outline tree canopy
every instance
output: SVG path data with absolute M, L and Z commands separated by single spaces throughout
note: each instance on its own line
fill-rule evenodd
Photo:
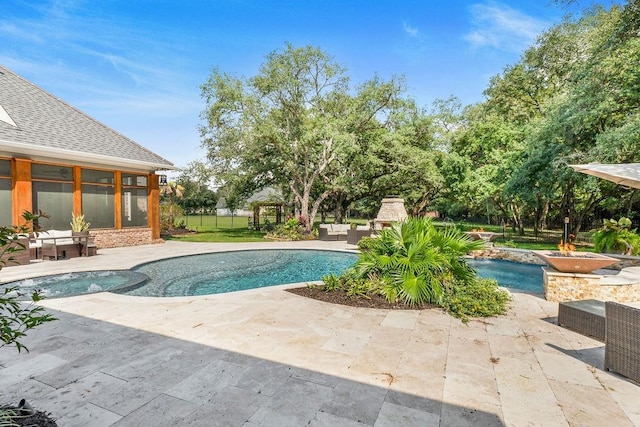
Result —
M 359 86 L 352 87 L 346 69 L 320 48 L 287 46 L 268 55 L 255 77 L 235 77 L 215 68 L 201 89 L 205 104 L 200 131 L 213 177 L 239 200 L 266 186 L 278 187 L 294 202 L 296 213 L 309 219 L 310 227 L 318 213 L 332 210 L 339 222 L 347 209 L 355 209 L 370 217 L 374 215 L 382 198 L 393 193 L 406 199 L 408 211 L 417 216 L 435 208 L 446 216 L 485 218 L 489 221 L 508 221 L 522 231 L 526 223 L 542 230 L 569 216 L 576 232 L 588 218 L 631 214 L 636 204 L 633 192 L 601 180 L 575 173 L 568 164 L 592 162 L 640 162 L 640 7 L 634 0 L 610 8 L 592 7 L 577 18 L 569 17 L 542 33 L 517 62 L 490 79 L 483 102 L 465 107 L 455 98 L 435 100 L 429 113 L 408 96 L 401 76 L 385 80 L 375 75 Z
M 424 151 L 417 110 L 411 101 L 403 98 L 403 79 L 393 78 L 386 82 L 376 76 L 354 89 L 350 88 L 345 69 L 320 49 L 309 46 L 300 48 L 287 44 L 284 50 L 270 53 L 257 75 L 251 78 L 238 78 L 214 69 L 201 90 L 207 107 L 202 114 L 204 122 L 200 129 L 209 160 L 218 179 L 233 187 L 236 193 L 245 197 L 264 186 L 280 186 L 293 197 L 297 213 L 306 218 L 310 228 L 323 203 L 330 198 L 351 203 L 370 196 L 377 186 L 384 192 L 406 178 L 407 167 L 413 173 L 423 170 L 425 157 L 411 154 L 411 146 Z M 413 131 L 416 138 L 406 138 Z M 404 174 L 394 179 L 393 173 Z

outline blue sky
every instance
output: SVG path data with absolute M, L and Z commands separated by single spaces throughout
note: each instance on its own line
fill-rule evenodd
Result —
M 1 0 L 0 5 L 0 64 L 181 167 L 204 156 L 197 130 L 203 105 L 199 88 L 214 67 L 237 76 L 252 77 L 269 52 L 283 49 L 287 41 L 296 46 L 313 45 L 330 54 L 347 69 L 354 86 L 378 74 L 384 78 L 396 75 L 405 75 L 409 95 L 427 109 L 435 99 L 456 96 L 466 104 L 479 102 L 490 78 L 518 60 L 522 52 L 545 29 L 558 22 L 566 13 L 575 13 L 592 4 L 590 0 L 578 1 L 570 7 L 560 7 L 548 0 L 479 1 L 377 0 L 153 0 Z M 608 6 L 612 1 L 604 0 L 600 4 Z

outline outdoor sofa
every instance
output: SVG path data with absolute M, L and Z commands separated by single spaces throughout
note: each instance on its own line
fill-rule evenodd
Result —
M 36 242 L 40 241 L 41 245 L 40 250 L 42 259 L 51 258 L 55 260 L 62 258 L 69 258 L 88 255 L 88 235 L 78 237 L 73 235 L 73 230 L 50 230 L 40 233 L 35 239 Z
M 318 235 L 319 240 L 328 241 L 347 241 L 347 233 L 350 228 L 350 224 L 319 224 Z

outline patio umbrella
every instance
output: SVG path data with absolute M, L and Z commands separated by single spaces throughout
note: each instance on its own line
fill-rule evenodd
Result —
M 611 164 L 589 163 L 591 164 L 572 165 L 568 165 L 576 171 L 598 177 L 615 183 L 619 185 L 640 189 L 640 163 L 616 164 Z

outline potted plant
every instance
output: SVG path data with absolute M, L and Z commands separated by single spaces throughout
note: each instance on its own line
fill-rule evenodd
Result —
M 635 229 L 631 229 L 632 221 L 628 218 L 622 217 L 617 221 L 613 219 L 603 221 L 603 226 L 593 234 L 593 240 L 596 251 L 607 253 L 616 253 L 624 255 L 640 255 L 640 235 L 637 234 Z
M 71 228 L 73 236 L 84 237 L 88 236 L 89 234 L 90 223 L 86 221 L 83 214 L 76 215 L 75 213 L 72 213 L 72 219 L 70 223 Z M 81 239 L 74 239 L 79 242 Z

